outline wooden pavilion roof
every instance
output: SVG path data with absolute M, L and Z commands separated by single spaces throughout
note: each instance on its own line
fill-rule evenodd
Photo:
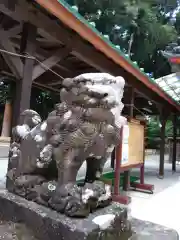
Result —
M 36 59 L 33 72 L 33 85 L 51 90 L 58 93 L 61 86 L 62 78 L 73 77 L 79 74 L 87 72 L 107 72 L 115 76 L 120 75 L 124 77 L 127 83 L 125 98 L 127 98 L 127 105 L 129 94 L 129 86 L 133 86 L 136 90 L 136 104 L 138 108 L 151 108 L 151 112 L 157 111 L 155 105 L 148 102 L 163 104 L 167 104 L 172 111 L 179 111 L 180 105 L 176 102 L 153 81 L 144 71 L 138 67 L 136 62 L 131 62 L 129 58 L 121 52 L 119 46 L 115 46 L 109 41 L 108 36 L 104 36 L 96 30 L 92 23 L 88 23 L 78 12 L 75 8 L 70 6 L 62 0 L 50 0 L 46 1 L 42 0 L 31 1 L 19 0 L 1 0 L 0 5 L 0 22 L 1 26 L 0 31 L 0 51 L 2 55 L 0 59 L 0 73 L 13 75 L 16 80 L 20 80 L 22 76 L 22 64 L 23 58 L 17 55 L 19 53 Z M 21 40 L 22 26 L 23 22 L 29 22 L 37 27 L 38 31 L 36 42 L 36 53 L 32 56 L 21 52 Z

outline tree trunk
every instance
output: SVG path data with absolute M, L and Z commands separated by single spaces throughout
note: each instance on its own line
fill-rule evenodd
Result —
M 130 37 L 128 48 L 128 55 L 131 59 L 131 52 L 132 46 L 134 39 L 134 33 L 132 33 Z

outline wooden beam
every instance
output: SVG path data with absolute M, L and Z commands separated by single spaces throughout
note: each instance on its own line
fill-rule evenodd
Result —
M 54 92 L 59 94 L 60 93 L 60 89 L 50 87 L 46 85 L 46 86 L 43 84 L 36 82 L 34 82 L 33 85 L 40 88 L 40 89 L 47 90 Z
M 97 72 L 97 70 L 93 69 L 86 69 L 88 70 L 80 71 L 73 71 L 69 72 L 69 77 L 71 77 L 72 78 L 77 76 L 81 74 L 88 73 Z M 53 86 L 60 85 L 62 82 L 62 80 L 58 80 L 56 81 L 51 82 L 53 83 L 48 83 L 49 86 Z
M 34 67 L 32 81 L 33 81 L 49 69 L 50 69 L 60 61 L 66 57 L 67 57 L 70 52 L 70 49 L 69 49 L 65 47 L 61 49 L 60 49 L 57 51 L 50 57 L 44 61 L 40 64 Z
M 54 82 L 54 80 L 52 83 L 48 83 L 48 86 L 53 86 L 51 87 L 59 85 L 63 82 L 59 80 L 57 81 Z
M 134 103 L 135 97 L 134 88 L 132 87 L 128 89 L 130 90 L 129 99 L 128 98 L 129 102 L 129 115 L 130 119 L 133 118 L 134 114 Z M 123 187 L 123 191 L 128 191 L 130 187 L 130 171 L 128 170 L 129 171 L 125 171 L 124 174 Z
M 11 8 L 7 2 L 7 0 L 1 0 L 0 3 L 0 11 L 9 16 L 10 18 L 12 13 L 13 13 L 12 19 L 13 18 L 15 20 L 20 22 L 22 20 L 20 15 L 19 17 L 17 12 L 16 14 L 16 6 L 18 5 L 14 5 L 14 9 Z M 10 1 L 12 0 L 8 0 Z
M 8 32 L 4 31 L 5 30 L 0 29 L 0 46 L 6 51 L 8 51 L 5 53 L 1 52 L 2 55 L 11 70 L 16 77 L 17 79 L 21 79 L 22 77 L 23 68 L 23 64 L 19 56 L 13 56 L 8 53 L 16 54 L 16 50 L 15 49 L 12 45 L 10 40 L 9 39 Z
M 129 100 L 130 104 L 129 113 L 130 118 L 133 118 L 134 117 L 133 113 L 134 109 L 134 105 L 135 95 L 134 97 L 135 94 L 133 86 L 131 89 L 130 99 Z
M 26 21 L 24 22 L 26 22 L 30 20 L 30 17 L 32 20 L 32 17 L 36 16 L 36 14 L 37 10 L 30 12 L 29 11 L 29 4 L 25 3 L 25 1 L 19 1 L 14 5 L 14 9 L 13 9 L 7 4 L 7 0 L 0 0 L 0 11 L 12 18 L 18 22 Z M 59 43 L 63 43 L 55 37 L 50 35 L 48 32 L 44 31 L 44 29 L 43 28 L 39 28 L 38 31 L 39 34 L 45 38 L 47 38 L 53 42 Z M 23 3 L 21 4 L 25 7 L 23 10 L 23 7 L 17 4 L 20 2 Z M 11 1 L 15 1 L 17 0 L 13 0 Z M 35 22 L 35 18 L 34 20 L 33 22 Z M 31 16 L 27 15 L 30 14 Z M 12 0 L 8 0 L 10 1 Z M 31 22 L 33 21 L 29 21 Z
M 135 92 L 142 96 L 146 99 L 150 101 L 155 104 L 158 109 L 158 107 L 159 103 L 161 105 L 168 106 L 169 109 L 171 109 L 171 111 L 176 111 L 176 108 L 167 102 L 164 98 L 160 97 L 157 93 L 150 89 L 141 82 L 134 77 L 133 78 L 132 76 L 130 84 L 131 82 L 131 85 L 133 80 L 134 82 Z M 129 77 L 126 73 L 125 78 L 126 79 L 128 80 Z
M 165 150 L 165 129 L 167 120 L 169 116 L 169 112 L 164 108 L 162 107 L 160 110 L 160 121 L 161 125 L 160 136 L 161 140 L 160 145 L 160 153 L 159 170 L 159 178 L 162 179 L 164 178 L 164 166 Z
M 50 51 L 42 49 L 40 46 L 37 46 L 39 44 L 36 44 L 37 47 L 36 50 L 36 54 L 35 54 L 37 58 L 41 61 L 46 61 L 44 60 L 50 56 L 50 54 L 53 55 L 54 53 L 54 51 Z M 58 63 L 59 64 L 56 64 L 57 67 L 62 70 L 70 74 L 71 76 L 73 72 L 65 66 L 63 66 Z M 19 48 L 20 43 L 19 39 L 15 38 L 17 39 L 12 39 L 11 41 L 13 46 L 17 48 Z
M 114 72 L 116 68 L 117 70 L 116 64 L 114 63 L 109 59 L 103 57 L 103 54 L 97 52 L 93 47 L 89 46 L 83 41 L 81 40 L 80 36 L 76 36 L 66 29 L 61 26 L 55 21 L 50 20 L 50 18 L 31 6 L 31 11 L 27 11 L 30 9 L 29 3 L 28 5 L 24 0 L 18 0 L 21 5 L 17 4 L 16 7 L 15 11 L 11 11 L 4 6 L 4 4 L 0 3 L 0 10 L 9 16 L 18 21 L 28 21 L 35 25 L 44 32 L 49 39 L 53 37 L 54 39 L 58 40 L 71 47 L 72 47 L 73 53 L 76 56 L 85 62 L 94 67 L 100 71 L 106 72 L 113 73 L 113 71 L 112 67 L 114 67 Z
M 162 178 L 160 179 L 164 178 L 164 162 L 165 146 L 165 131 L 166 121 L 167 120 L 163 119 L 161 121 L 161 130 L 160 135 L 161 139 L 160 146 L 160 154 L 159 169 L 159 178 Z
M 23 59 L 24 64 L 22 81 L 18 83 L 16 83 L 16 89 L 15 108 L 16 108 L 15 113 L 16 122 L 18 123 L 20 114 L 21 113 L 25 110 L 30 108 L 31 89 L 32 87 L 32 73 L 34 65 L 34 59 L 33 59 L 25 58 L 27 59 Z M 22 37 L 21 44 L 21 53 L 22 53 L 26 52 L 33 56 L 35 51 L 36 31 L 36 27 L 27 22 L 26 21 L 23 25 Z
M 5 6 L 12 10 L 15 10 L 15 6 L 17 2 L 17 0 L 8 0 L 5 2 Z
M 9 38 L 14 37 L 22 31 L 22 26 L 23 25 L 19 24 L 17 25 L 12 28 L 7 30 L 7 33 Z
M 35 87 L 36 87 L 42 90 L 45 90 L 57 93 L 57 94 L 61 91 L 58 89 L 56 88 L 58 87 L 54 88 L 47 86 L 47 84 L 43 84 L 35 82 L 33 82 L 32 86 Z M 15 76 L 11 73 L 5 71 L 1 71 L 1 72 L 4 76 L 8 76 L 12 78 L 10 79 L 15 82 L 16 82 Z
M 20 112 L 24 111 L 26 109 L 30 108 L 31 89 L 32 87 L 32 74 L 33 76 L 34 61 L 36 60 L 32 59 L 26 58 L 24 62 L 23 77 L 22 82 L 21 95 L 21 99 Z M 34 55 L 36 48 L 36 42 L 37 28 L 33 25 L 27 22 L 26 21 L 23 25 L 22 39 L 21 48 L 21 52 L 23 53 L 25 52 L 31 55 L 32 56 Z
M 61 44 L 62 44 L 62 41 L 59 40 L 53 36 L 50 36 L 48 32 L 44 31 L 44 29 L 39 28 L 38 31 L 39 34 L 46 39 L 47 39 L 52 42 L 54 43 Z

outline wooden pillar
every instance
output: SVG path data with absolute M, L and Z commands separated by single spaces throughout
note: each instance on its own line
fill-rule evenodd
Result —
M 34 59 L 26 58 L 22 58 L 23 64 L 24 62 L 23 71 L 23 75 L 21 81 L 20 81 L 16 84 L 16 88 L 15 99 L 16 100 L 15 107 L 15 118 L 19 120 L 20 113 L 27 109 L 31 108 L 30 107 L 31 90 L 32 86 L 32 79 L 34 64 Z M 23 25 L 22 37 L 21 42 L 21 54 L 27 54 L 31 56 L 34 56 L 36 48 L 36 40 L 37 28 L 33 25 L 27 22 L 26 21 Z
M 30 107 L 31 90 L 32 86 L 32 79 L 34 64 L 34 59 L 30 58 L 24 58 L 23 56 L 22 60 L 23 64 L 23 70 L 22 79 L 17 79 L 16 85 L 14 93 L 13 112 L 13 119 L 12 126 L 14 126 L 20 123 L 20 113 L 27 109 L 31 108 Z M 35 54 L 36 46 L 36 42 L 37 28 L 33 25 L 27 22 L 23 23 L 22 35 L 20 53 L 26 55 L 34 56 Z M 6 186 L 9 190 L 11 187 L 11 182 L 7 177 Z M 11 169 L 11 163 L 9 160 L 8 166 L 8 170 Z
M 165 147 L 165 129 L 168 116 L 168 113 L 165 111 L 161 109 L 160 116 L 160 121 L 161 125 L 160 136 L 161 140 L 160 145 L 160 154 L 159 171 L 159 178 L 164 178 L 164 163 Z
M 129 114 L 130 118 L 133 118 L 134 116 L 134 88 L 131 88 L 131 93 L 130 97 L 131 97 L 130 101 L 130 105 Z
M 1 136 L 2 137 L 10 137 L 11 133 L 11 128 L 12 114 L 12 110 L 11 101 L 9 101 L 7 100 L 5 104 L 4 114 L 2 127 Z
M 173 116 L 173 147 L 172 162 L 172 171 L 175 172 L 176 170 L 176 163 L 177 147 L 177 117 L 176 112 Z
M 130 92 L 130 100 L 129 115 L 130 119 L 133 118 L 134 114 L 134 89 L 133 87 L 129 88 L 131 89 Z M 124 174 L 123 189 L 124 191 L 128 191 L 130 184 L 130 171 L 125 171 Z

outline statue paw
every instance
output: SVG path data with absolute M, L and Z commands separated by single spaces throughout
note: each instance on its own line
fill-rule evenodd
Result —
M 102 183 L 104 184 L 103 188 L 104 190 L 100 197 L 98 199 L 98 207 L 101 208 L 108 206 L 111 202 L 112 200 L 112 189 L 110 185 Z
M 30 189 L 26 197 L 29 200 L 34 201 L 38 203 L 43 205 L 48 206 L 48 202 L 49 200 L 52 196 L 54 191 L 56 190 L 57 182 L 53 181 L 48 181 L 50 182 L 45 182 L 40 185 L 37 185 Z
M 49 144 L 45 146 L 40 153 L 40 157 L 37 160 L 36 164 L 38 168 L 44 168 L 48 167 L 48 166 L 52 160 L 52 146 L 53 145 Z
M 28 194 L 30 190 L 31 189 L 35 187 L 33 186 L 40 185 L 46 180 L 42 177 L 37 175 L 22 175 L 18 177 L 17 177 L 14 182 L 14 187 L 15 185 L 14 189 L 15 193 L 21 196 L 26 197 Z
M 111 203 L 112 199 L 111 192 L 111 186 L 104 183 L 100 181 L 96 181 L 92 183 L 86 183 L 84 187 L 83 186 L 83 191 L 82 198 L 84 203 L 88 203 L 89 207 L 90 205 L 91 212 L 96 209 L 99 208 L 107 206 Z
M 49 201 L 49 205 L 54 209 L 59 212 L 64 213 L 68 216 L 75 217 L 84 217 L 88 216 L 89 212 L 90 212 L 88 204 L 83 203 L 82 200 L 82 189 L 75 184 L 71 183 L 69 183 L 62 186 L 58 187 Z
M 88 216 L 90 212 L 90 208 L 88 204 L 83 204 L 82 200 L 78 198 L 72 197 L 70 197 L 64 211 L 67 216 L 72 217 L 86 217 Z

